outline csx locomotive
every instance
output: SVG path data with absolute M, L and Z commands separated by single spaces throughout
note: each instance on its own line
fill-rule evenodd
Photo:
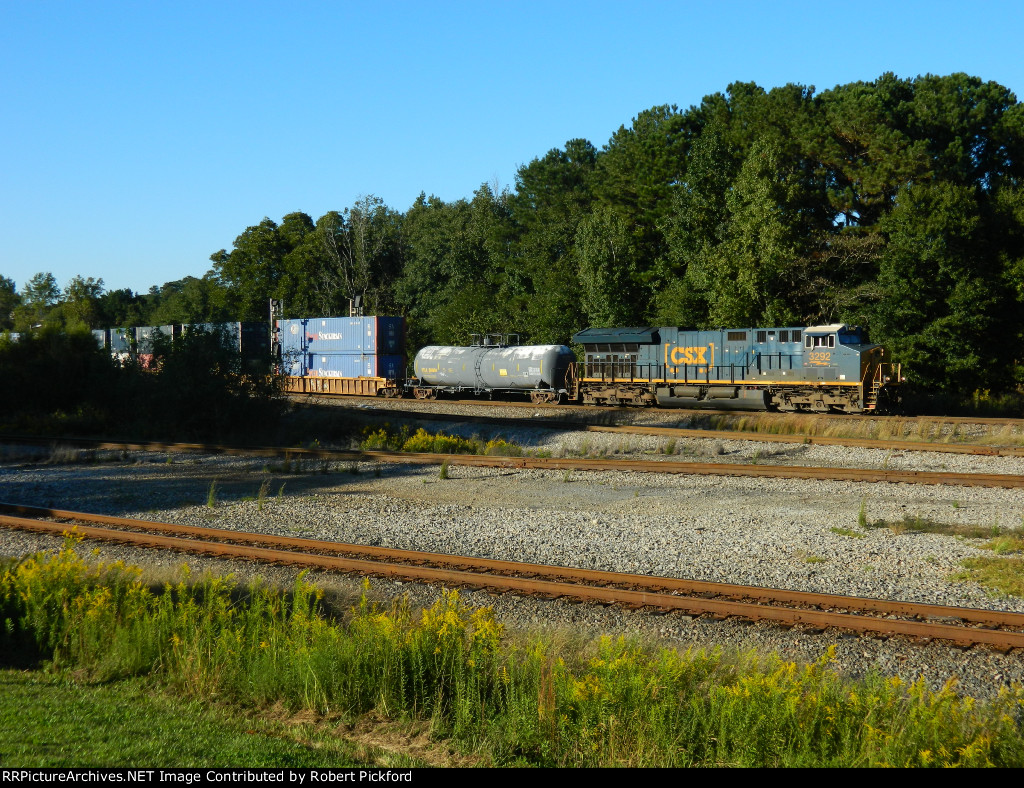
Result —
M 761 410 L 856 413 L 893 411 L 900 403 L 901 367 L 892 363 L 886 348 L 870 343 L 863 328 L 841 324 L 802 327 L 722 329 L 699 331 L 671 327 L 589 328 L 574 335 L 573 341 L 583 346 L 585 358 L 579 377 L 579 393 L 584 404 L 752 409 Z

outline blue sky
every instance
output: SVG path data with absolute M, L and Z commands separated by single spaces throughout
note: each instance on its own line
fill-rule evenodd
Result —
M 231 244 L 247 226 L 299 210 L 315 218 L 374 193 L 396 210 L 405 211 L 421 191 L 449 200 L 467 197 L 483 182 L 513 187 L 516 168 L 575 137 L 587 138 L 599 148 L 640 111 L 658 104 L 687 107 L 739 80 L 769 88 L 792 82 L 824 89 L 891 71 L 902 77 L 963 71 L 1024 94 L 1024 59 L 1019 55 L 1024 3 L 992 0 L 970 6 L 949 2 L 863 2 L 848 6 L 806 2 L 453 2 L 143 2 L 0 0 L 0 273 L 21 285 L 36 272 L 50 271 L 62 286 L 74 275 L 101 277 L 108 289 L 140 289 L 208 271 L 210 254 Z

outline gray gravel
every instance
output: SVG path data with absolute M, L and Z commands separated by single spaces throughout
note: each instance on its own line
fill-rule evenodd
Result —
M 862 506 L 869 519 L 898 520 L 909 514 L 947 523 L 1020 526 L 1024 495 L 1016 490 L 599 472 L 559 472 L 450 467 L 448 479 L 440 479 L 437 467 L 361 464 L 357 466 L 308 464 L 302 473 L 288 473 L 273 461 L 203 456 L 105 455 L 102 462 L 41 464 L 20 449 L 0 453 L 0 500 L 116 514 L 167 521 L 489 557 L 893 599 L 1024 611 L 1022 599 L 990 597 L 976 584 L 949 580 L 967 557 L 989 555 L 978 540 L 857 527 Z M 787 659 L 814 660 L 835 642 L 838 668 L 853 676 L 876 670 L 913 680 L 923 676 L 935 689 L 954 676 L 967 694 L 988 698 L 1009 681 L 1024 682 L 1024 658 L 985 650 L 913 645 L 902 641 L 808 633 L 764 624 L 694 620 L 678 615 L 655 616 L 587 605 L 468 594 L 470 602 L 493 605 L 511 628 L 575 628 L 586 632 L 641 633 L 675 645 L 776 652 Z M 1022 473 L 1020 459 L 920 453 L 887 456 L 878 451 L 798 445 L 766 448 L 757 461 L 872 467 L 872 463 L 919 469 L 942 463 L 952 470 Z M 546 451 L 636 454 L 663 449 L 665 440 L 590 433 L 560 433 L 524 428 L 512 436 Z M 677 441 L 677 450 L 721 461 L 746 461 L 766 445 L 742 441 L 697 441 Z M 144 564 L 170 574 L 182 556 L 105 546 L 101 555 Z M 287 583 L 293 570 L 189 557 L 191 567 L 229 566 L 242 578 L 257 573 Z M 0 531 L 0 554 L 19 555 L 59 543 L 55 539 Z M 438 592 L 430 587 L 374 582 L 382 597 L 407 592 L 416 603 L 429 603 Z M 319 580 L 344 597 L 354 594 L 359 581 L 334 576 Z M 216 505 L 205 505 L 214 480 Z

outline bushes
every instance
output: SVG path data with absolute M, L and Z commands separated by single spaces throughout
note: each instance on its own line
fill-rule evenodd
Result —
M 403 426 L 399 431 L 393 431 L 388 424 L 376 430 L 367 430 L 359 448 L 366 451 L 379 450 L 448 454 L 483 454 L 495 456 L 522 456 L 523 448 L 500 437 L 484 442 L 475 437 L 468 439 L 443 433 L 431 434 L 421 427 L 411 434 L 409 428 Z
M 6 429 L 44 434 L 109 434 L 136 437 L 211 440 L 242 436 L 251 439 L 254 430 L 274 427 L 284 405 L 269 375 L 246 369 L 239 353 L 228 348 L 218 335 L 195 331 L 172 342 L 155 342 L 155 370 L 144 370 L 133 364 L 121 367 L 100 347 L 89 332 L 69 333 L 46 328 L 22 335 L 17 343 L 0 338 L 0 419 Z
M 277 703 L 350 718 L 371 711 L 389 718 L 430 719 L 434 737 L 450 737 L 494 763 L 578 766 L 795 765 L 1018 766 L 1024 764 L 1021 728 L 1024 694 L 1019 687 L 984 705 L 958 696 L 950 685 L 934 693 L 921 682 L 911 686 L 878 677 L 854 684 L 830 670 L 831 653 L 809 666 L 749 655 L 732 663 L 716 653 L 654 649 L 620 639 L 604 638 L 581 653 L 556 649 L 546 640 L 511 643 L 489 608 L 467 609 L 455 591 L 446 591 L 432 607 L 416 615 L 403 600 L 381 609 L 363 597 L 345 625 L 323 612 L 320 591 L 300 578 L 288 594 L 257 585 L 242 590 L 229 579 L 208 578 L 151 590 L 134 569 L 118 565 L 100 569 L 85 564 L 71 544 L 59 553 L 28 558 L 0 574 L 0 654 L 30 642 L 38 655 L 101 680 L 148 673 L 180 691 L 203 698 L 220 697 L 252 708 Z

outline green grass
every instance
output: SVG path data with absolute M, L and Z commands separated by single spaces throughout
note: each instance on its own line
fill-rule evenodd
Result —
M 1020 555 L 1024 550 L 1024 537 L 1018 528 L 994 537 L 982 547 L 996 553 L 995 557 L 979 557 L 966 559 L 963 563 L 964 571 L 954 576 L 955 580 L 964 580 L 978 583 L 991 592 L 1011 596 L 1024 596 L 1024 559 Z
M 307 725 L 295 725 L 238 714 L 197 699 L 182 699 L 160 692 L 155 682 L 138 678 L 101 684 L 86 684 L 41 671 L 19 671 L 0 669 L 0 762 L 6 767 L 121 767 L 144 766 L 177 767 L 259 767 L 332 768 L 418 765 L 407 758 L 376 749 L 367 749 Z
M 991 592 L 1011 596 L 1024 596 L 1024 559 L 1017 557 L 976 557 L 963 560 L 964 571 L 954 575 L 952 579 L 978 583 Z
M 198 719 L 195 736 L 173 720 L 165 725 L 170 740 L 195 739 L 180 747 L 184 760 L 197 748 L 234 761 L 234 742 L 212 743 L 194 710 L 214 699 L 249 721 L 267 709 L 332 718 L 336 726 L 358 726 L 368 720 L 387 720 L 428 731 L 431 738 L 479 764 L 584 767 L 621 766 L 1024 766 L 1024 743 L 1018 722 L 1024 689 L 1016 688 L 987 704 L 959 697 L 951 686 L 934 693 L 922 681 L 909 686 L 878 676 L 851 682 L 832 670 L 833 649 L 808 666 L 754 653 L 728 657 L 717 651 L 679 651 L 633 640 L 606 638 L 581 646 L 534 635 L 511 639 L 489 608 L 467 608 L 455 591 L 446 591 L 430 609 L 414 612 L 404 600 L 377 607 L 365 597 L 343 617 L 326 608 L 320 591 L 300 578 L 289 593 L 258 585 L 241 588 L 227 578 L 184 579 L 162 589 L 150 587 L 134 567 L 87 565 L 72 543 L 58 554 L 28 557 L 0 574 L 0 654 L 45 660 L 51 673 L 89 683 L 84 693 L 124 692 L 125 707 L 111 694 L 80 712 L 50 711 L 43 699 L 39 718 L 6 735 L 26 758 L 38 750 L 57 758 L 46 744 L 105 727 L 90 721 L 90 714 L 130 728 L 114 728 L 99 756 L 81 756 L 92 764 L 120 756 L 117 745 L 152 727 L 157 748 L 163 728 L 160 705 L 137 688 L 162 686 L 184 706 L 184 719 Z M 255 748 L 262 757 L 308 763 L 292 743 L 314 748 L 319 739 L 278 732 L 284 750 Z M 47 697 L 45 689 L 25 691 L 6 708 L 6 722 L 18 727 L 26 693 Z M 57 716 L 80 728 L 47 732 Z M 156 756 L 131 752 L 131 758 L 150 763 Z M 245 722 L 246 737 L 266 730 Z M 240 731 L 216 717 L 224 733 Z
M 844 438 L 915 441 L 919 442 L 1018 446 L 1024 444 L 1024 431 L 1018 425 L 994 426 L 976 434 L 965 432 L 961 426 L 937 417 L 933 419 L 860 419 L 843 416 L 832 418 L 810 415 L 748 414 L 712 415 L 694 414 L 688 417 L 687 427 L 744 433 L 830 438 Z M 1019 416 L 1019 405 L 1010 409 L 1007 415 Z
M 829 529 L 834 534 L 855 538 L 866 538 L 866 534 L 855 531 L 854 530 L 837 527 L 833 527 Z
M 864 515 L 861 527 L 868 529 L 888 529 L 898 534 L 909 533 L 926 533 L 956 536 L 967 538 L 978 538 L 995 537 L 1009 533 L 1008 529 L 1003 529 L 996 525 L 987 525 L 944 523 L 916 515 L 908 514 L 899 520 L 889 520 L 881 519 L 870 521 Z

